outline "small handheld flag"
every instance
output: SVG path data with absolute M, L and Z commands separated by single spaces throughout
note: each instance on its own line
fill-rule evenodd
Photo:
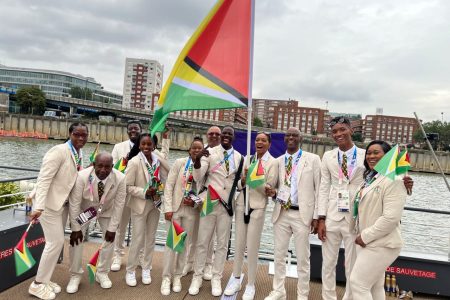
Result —
M 99 153 L 99 149 L 100 141 L 99 141 L 96 147 L 92 153 L 91 152 L 90 158 L 90 162 L 93 163 L 94 163 L 95 159 L 95 158 L 98 154 Z
M 407 150 L 403 150 L 403 151 L 399 153 L 397 160 L 397 164 L 396 173 L 398 175 L 407 173 L 411 167 L 410 163 L 410 159 Z
M 36 262 L 32 256 L 30 251 L 26 243 L 26 239 L 28 232 L 32 225 L 31 221 L 28 227 L 22 237 L 18 243 L 14 248 L 14 255 L 16 270 L 16 276 L 19 276 L 31 269 L 35 264 Z
M 92 284 L 95 282 L 95 277 L 97 269 L 98 260 L 101 248 L 101 246 L 94 254 L 87 265 L 88 272 L 89 278 L 89 283 Z
M 265 175 L 264 168 L 263 168 L 261 160 L 254 160 L 249 167 L 246 180 L 247 184 L 249 187 L 254 189 L 263 184 L 264 184 L 265 180 Z
M 208 215 L 213 212 L 214 207 L 218 202 L 220 198 L 218 194 L 211 185 L 209 185 L 207 191 L 207 195 L 206 199 L 203 200 L 202 208 L 200 216 L 204 217 Z
M 398 145 L 395 145 L 389 152 L 384 155 L 376 165 L 374 168 L 378 173 L 393 180 L 397 174 L 396 172 L 397 164 L 397 160 L 399 149 Z
M 116 163 L 114 166 L 114 170 L 115 169 L 123 173 L 124 173 L 127 166 L 127 159 L 125 158 L 120 158 Z
M 181 254 L 184 250 L 185 244 L 185 240 L 187 236 L 187 234 L 184 230 L 179 224 L 174 221 L 173 220 L 169 229 L 167 238 L 166 242 L 166 246 L 175 251 Z

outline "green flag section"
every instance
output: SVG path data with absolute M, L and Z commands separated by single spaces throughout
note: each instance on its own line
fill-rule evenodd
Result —
M 196 110 L 229 109 L 247 106 L 249 94 L 250 59 L 251 33 L 251 0 L 219 0 L 199 26 L 184 47 L 176 61 L 171 73 L 163 88 L 157 103 L 155 113 L 149 129 L 152 135 L 157 132 L 164 131 L 165 122 L 171 112 L 183 110 Z
M 92 164 L 95 160 L 96 155 L 97 156 L 99 152 L 99 147 L 100 143 L 99 141 L 96 147 L 92 153 L 91 153 L 90 157 L 90 161 Z
M 114 170 L 115 169 L 123 173 L 124 173 L 127 166 L 127 160 L 124 158 L 120 158 L 120 160 L 118 160 L 114 166 Z
M 88 274 L 89 278 L 89 283 L 91 284 L 95 283 L 95 277 L 97 269 L 97 265 L 100 251 L 100 249 L 98 249 L 90 260 L 88 264 L 87 265 Z
M 265 174 L 264 169 L 262 165 L 262 163 L 260 159 L 259 159 L 252 162 L 249 167 L 246 180 L 247 184 L 249 187 L 254 189 L 264 184 L 265 180 Z
M 166 242 L 166 246 L 175 251 L 176 252 L 181 253 L 184 251 L 185 245 L 185 240 L 187 236 L 187 234 L 184 230 L 179 224 L 174 221 L 173 220 L 169 229 L 167 238 Z
M 397 162 L 398 152 L 399 150 L 398 145 L 395 145 L 390 151 L 383 156 L 374 168 L 376 171 L 382 175 L 391 179 L 394 179 L 397 174 L 396 173 Z
M 409 171 L 411 167 L 410 162 L 409 154 L 408 154 L 407 150 L 403 150 L 398 156 L 397 161 L 396 173 L 397 175 L 404 174 Z
M 26 237 L 28 233 L 28 229 L 22 237 L 17 245 L 15 246 L 14 251 L 14 255 L 16 270 L 16 276 L 19 276 L 31 269 L 35 264 L 36 262 L 32 256 L 30 251 L 27 245 L 26 244 Z
M 220 196 L 218 194 L 211 185 L 209 185 L 207 191 L 207 195 L 206 199 L 203 200 L 202 208 L 200 216 L 204 217 L 208 215 L 213 212 L 214 207 L 218 202 L 220 200 Z

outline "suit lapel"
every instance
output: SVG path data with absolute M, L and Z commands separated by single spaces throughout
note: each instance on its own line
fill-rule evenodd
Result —
M 298 163 L 297 170 L 295 170 L 297 178 L 297 183 L 299 183 L 302 175 L 303 174 L 303 170 L 307 165 L 307 160 L 303 154 Z
M 142 171 L 143 170 L 145 178 L 146 178 L 146 182 L 149 182 L 149 176 L 147 168 L 145 164 L 145 162 L 141 156 L 139 156 L 141 167 Z
M 75 168 L 77 168 L 77 163 L 73 154 L 72 155 L 72 150 L 71 150 L 69 145 L 67 144 L 66 143 L 67 148 L 66 146 L 66 152 L 67 150 L 69 157 L 70 155 L 71 161 L 72 161 Z
M 379 186 L 381 182 L 387 178 L 383 176 L 379 176 L 373 183 L 368 186 L 370 187 L 368 187 L 363 190 L 363 194 L 361 198 L 361 201 L 365 198 L 367 194 L 375 188 Z
M 104 191 L 105 199 L 106 201 L 106 197 L 108 194 L 109 190 L 113 188 L 114 186 L 114 182 L 113 177 L 110 173 L 110 176 L 107 181 L 105 185 Z M 99 201 L 101 200 L 100 198 Z
M 350 180 L 351 181 L 355 178 L 356 178 L 360 176 L 359 174 L 361 170 L 363 172 L 364 167 L 363 164 L 365 157 L 365 151 L 359 148 L 357 148 L 357 160 L 356 165 L 353 171 L 352 172 Z

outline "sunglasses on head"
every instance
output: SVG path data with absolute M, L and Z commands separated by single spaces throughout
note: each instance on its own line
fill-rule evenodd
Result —
M 338 118 L 340 119 L 334 119 L 329 122 L 329 127 L 332 127 L 337 124 L 349 124 L 348 120 L 346 118 L 342 117 Z

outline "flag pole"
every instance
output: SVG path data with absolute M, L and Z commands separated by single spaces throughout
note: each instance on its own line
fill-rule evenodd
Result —
M 425 131 L 415 111 L 414 113 L 415 117 L 421 130 L 424 137 L 428 146 L 437 165 L 444 180 L 449 191 L 450 191 L 450 186 L 445 175 L 438 159 L 428 139 Z
M 249 159 L 251 155 L 250 151 L 251 145 L 251 139 L 252 117 L 252 93 L 253 71 L 253 66 L 254 34 L 255 12 L 255 0 L 251 0 L 251 13 L 250 36 L 250 43 L 249 66 L 249 71 L 248 94 L 248 100 L 247 133 L 247 158 Z M 245 194 L 246 192 L 245 211 L 244 215 L 249 215 L 249 201 L 250 203 L 249 194 L 249 189 L 247 184 Z

